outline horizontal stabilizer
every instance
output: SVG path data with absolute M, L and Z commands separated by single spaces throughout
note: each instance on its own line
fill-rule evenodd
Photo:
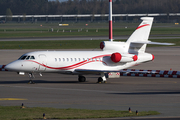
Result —
M 161 45 L 176 45 L 173 43 L 162 43 L 158 42 L 144 41 L 134 41 L 130 43 L 144 44 L 148 44 Z

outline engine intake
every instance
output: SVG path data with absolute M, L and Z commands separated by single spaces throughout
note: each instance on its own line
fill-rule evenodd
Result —
M 120 62 L 120 61 L 122 57 L 120 53 L 113 53 L 111 56 L 111 60 L 116 63 L 119 62 Z
M 111 59 L 114 63 L 123 62 L 128 62 L 137 61 L 138 60 L 138 56 L 137 55 L 129 54 L 125 55 L 127 54 L 123 55 L 121 54 L 117 52 L 118 53 L 114 53 L 111 55 Z

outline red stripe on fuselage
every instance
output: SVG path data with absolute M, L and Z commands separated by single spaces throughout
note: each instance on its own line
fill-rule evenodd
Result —
M 61 70 L 59 69 L 63 70 L 67 70 L 77 68 L 77 67 L 82 66 L 89 63 L 94 62 L 95 62 L 95 60 L 88 60 L 90 61 L 85 60 L 81 62 L 68 66 L 64 67 L 51 67 L 44 64 L 42 64 L 36 61 L 31 60 L 27 60 L 35 63 L 36 63 L 47 68 L 52 69 L 57 69 Z M 109 55 L 102 55 L 93 57 L 92 59 L 98 58 L 106 56 L 111 56 L 111 54 L 107 54 Z M 102 62 L 107 65 L 104 61 L 98 61 L 100 60 L 96 61 L 96 62 Z

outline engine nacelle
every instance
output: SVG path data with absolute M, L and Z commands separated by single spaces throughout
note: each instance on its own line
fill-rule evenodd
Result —
M 100 43 L 100 48 L 105 51 L 108 50 L 109 51 L 113 51 L 111 50 L 115 51 L 113 50 L 120 51 L 123 53 L 123 52 L 127 52 L 127 51 L 126 47 L 125 42 L 116 42 L 108 41 L 104 41 Z
M 153 54 L 147 53 L 141 53 L 143 54 L 138 54 L 138 63 L 146 62 L 150 61 L 153 61 L 154 59 L 155 58 Z
M 136 55 L 131 54 L 133 55 L 129 54 L 126 55 L 126 54 L 123 55 L 117 52 L 118 53 L 113 53 L 111 56 L 111 60 L 116 63 L 121 62 L 129 62 L 136 61 L 138 58 L 138 56 Z

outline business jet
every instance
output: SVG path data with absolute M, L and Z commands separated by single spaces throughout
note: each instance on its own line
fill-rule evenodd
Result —
M 77 75 L 79 76 L 78 78 L 79 82 L 83 82 L 87 80 L 83 75 L 92 74 L 99 74 L 98 82 L 106 83 L 106 78 L 105 73 L 114 72 L 118 72 L 124 69 L 137 65 L 154 60 L 154 55 L 150 53 L 145 52 L 147 44 L 170 45 L 174 45 L 170 43 L 164 43 L 152 42 L 148 40 L 153 21 L 153 17 L 141 17 L 142 22 L 140 24 L 128 39 L 126 42 L 121 42 L 113 41 L 112 34 L 112 0 L 110 0 L 109 19 L 109 41 L 104 41 L 100 43 L 101 51 L 40 51 L 30 52 L 23 55 L 18 59 L 4 66 L 4 70 L 16 72 L 21 75 L 28 73 L 30 77 L 30 83 L 34 77 L 33 73 L 38 73 L 42 76 L 42 73 L 57 73 Z

